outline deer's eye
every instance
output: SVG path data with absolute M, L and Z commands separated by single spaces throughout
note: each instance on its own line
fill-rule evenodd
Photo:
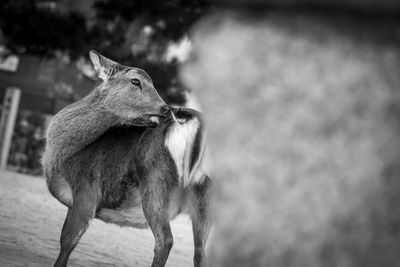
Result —
M 136 79 L 131 79 L 131 83 L 136 86 L 140 88 L 141 90 L 141 85 L 140 80 L 135 78 Z

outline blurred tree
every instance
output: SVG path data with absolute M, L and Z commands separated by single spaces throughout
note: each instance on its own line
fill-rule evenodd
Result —
M 133 1 L 115 0 L 97 0 L 94 4 L 98 19 L 109 21 L 107 22 L 124 23 L 140 19 L 142 27 L 147 26 L 152 36 L 152 42 L 158 42 L 164 44 L 170 41 L 177 41 L 185 34 L 192 25 L 207 9 L 209 4 L 204 0 L 169 0 L 165 1 L 149 0 L 137 0 Z
M 127 40 L 149 38 L 148 43 L 160 46 L 165 49 L 169 42 L 179 40 L 188 30 L 191 25 L 205 12 L 208 7 L 206 0 L 171 0 L 167 1 L 141 0 L 126 1 L 122 0 L 98 0 L 93 2 L 94 16 L 79 13 L 74 10 L 69 10 L 61 5 L 57 5 L 57 1 L 21 0 L 2 0 L 0 4 L 0 26 L 7 39 L 7 48 L 17 52 L 51 56 L 58 52 L 65 52 L 74 58 L 80 55 L 86 55 L 88 47 L 94 44 L 104 50 L 112 50 L 112 48 L 123 46 Z M 127 32 L 132 25 L 136 27 L 138 35 L 145 29 L 143 36 L 127 36 Z M 109 52 L 121 59 L 129 52 L 125 50 L 120 52 Z
M 6 44 L 7 48 L 16 53 L 22 53 L 35 54 L 41 56 L 53 56 L 60 52 L 65 52 L 73 58 L 78 57 L 86 47 L 87 28 L 85 26 L 85 17 L 81 14 L 74 12 L 66 12 L 52 11 L 48 9 L 40 8 L 34 0 L 2 0 L 0 6 L 0 26 L 3 33 L 6 38 Z
M 182 90 L 168 90 L 169 88 L 176 87 L 177 61 L 166 61 L 165 56 L 166 50 L 171 43 L 177 42 L 187 34 L 188 30 L 199 17 L 207 11 L 209 5 L 206 0 L 169 0 L 165 1 L 147 0 L 136 0 L 132 1 L 118 0 L 98 0 L 94 2 L 95 18 L 90 31 L 90 40 L 96 40 L 94 43 L 99 51 L 127 65 L 132 65 L 140 67 L 146 70 L 153 78 L 156 88 L 158 88 L 162 97 L 168 102 L 181 103 L 183 100 Z
M 41 56 L 54 57 L 61 55 L 66 56 L 73 60 L 83 56 L 87 58 L 88 50 L 95 48 L 100 52 L 124 64 L 145 68 L 154 78 L 156 85 L 162 86 L 161 91 L 165 91 L 175 78 L 177 63 L 165 61 L 165 53 L 169 45 L 180 40 L 187 32 L 190 26 L 206 11 L 209 6 L 206 0 L 168 0 L 164 1 L 148 0 L 87 0 L 85 5 L 90 4 L 94 7 L 89 11 L 84 8 L 81 14 L 79 8 L 71 8 L 68 2 L 62 0 L 56 1 L 26 0 L 2 0 L 0 4 L 0 27 L 4 35 L 7 48 L 16 53 L 27 53 Z

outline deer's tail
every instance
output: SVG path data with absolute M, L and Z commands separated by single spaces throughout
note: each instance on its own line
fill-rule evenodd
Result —
M 208 168 L 206 160 L 205 149 L 206 151 L 203 125 L 202 125 L 199 113 L 189 109 L 185 109 L 184 111 L 180 111 L 180 113 L 186 112 L 184 120 L 179 120 L 179 117 L 168 129 L 165 139 L 165 145 L 169 151 L 175 163 L 180 182 L 185 187 L 191 184 L 201 183 L 208 172 Z

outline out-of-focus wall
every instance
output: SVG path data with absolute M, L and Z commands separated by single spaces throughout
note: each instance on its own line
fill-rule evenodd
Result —
M 215 184 L 214 205 L 215 230 L 210 245 L 210 266 L 283 266 L 287 267 L 338 266 L 396 266 L 400 264 L 400 54 L 399 46 L 400 22 L 354 17 L 350 15 L 319 15 L 272 12 L 247 13 L 242 11 L 221 9 L 208 16 L 193 29 L 192 34 L 195 58 L 181 70 L 181 76 L 186 85 L 197 94 L 202 104 L 208 126 L 208 140 Z

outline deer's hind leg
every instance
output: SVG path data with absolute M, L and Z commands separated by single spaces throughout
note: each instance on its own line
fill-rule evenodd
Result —
M 203 267 L 207 266 L 205 251 L 206 242 L 208 238 L 211 224 L 209 213 L 209 208 L 211 189 L 211 180 L 207 175 L 203 182 L 198 184 L 194 184 L 192 189 L 191 196 L 191 208 L 189 212 L 190 217 L 191 217 L 193 233 L 194 241 L 194 257 L 193 259 L 195 267 Z
M 87 186 L 83 188 L 78 192 L 74 194 L 72 207 L 68 209 L 68 211 L 62 230 L 60 241 L 61 249 L 58 257 L 54 266 L 57 267 L 62 267 L 67 266 L 68 259 L 71 253 L 77 245 L 82 236 L 88 228 L 90 220 L 94 218 L 97 205 L 97 196 L 92 188 Z

